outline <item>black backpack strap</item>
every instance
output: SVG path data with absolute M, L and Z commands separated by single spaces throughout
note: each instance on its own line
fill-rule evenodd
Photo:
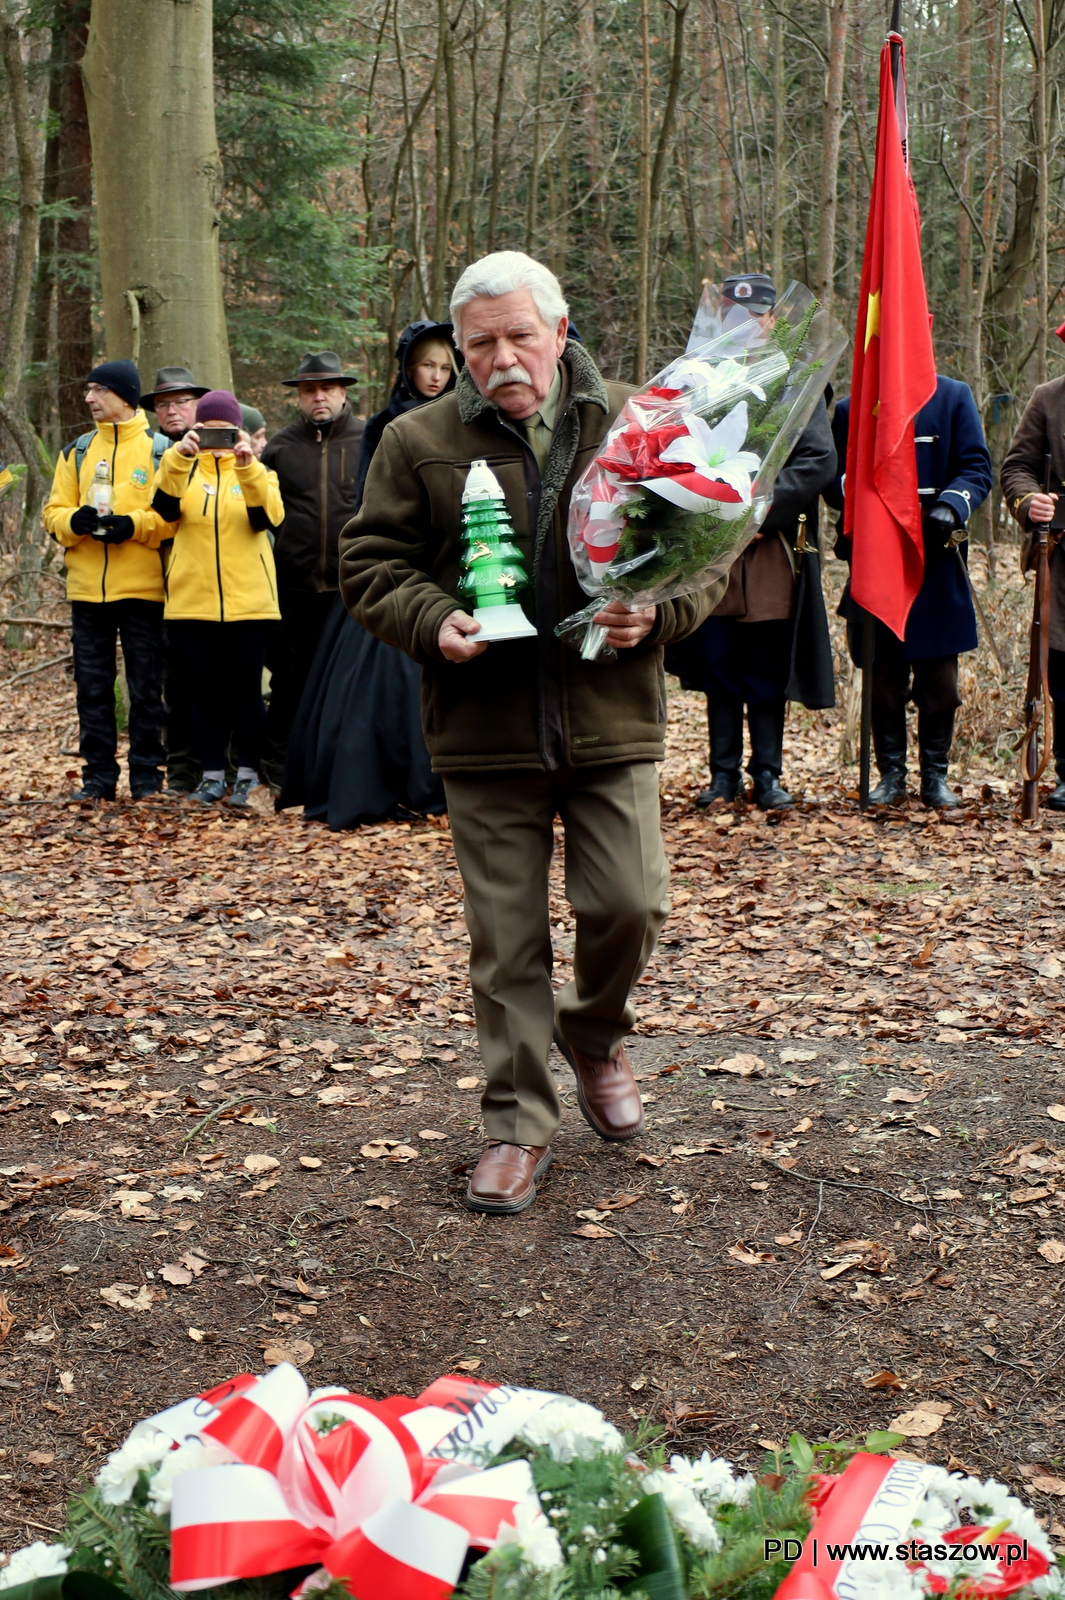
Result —
M 80 483 L 80 474 L 85 455 L 92 441 L 96 437 L 97 429 L 81 434 L 75 441 L 73 445 L 67 448 L 65 455 L 69 459 L 70 450 L 74 449 L 75 457 L 76 475 Z

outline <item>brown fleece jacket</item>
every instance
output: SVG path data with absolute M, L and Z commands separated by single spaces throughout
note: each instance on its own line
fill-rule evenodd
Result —
M 543 475 L 522 433 L 482 397 L 465 369 L 454 391 L 389 423 L 371 465 L 360 512 L 343 530 L 340 543 L 340 586 L 345 602 L 362 626 L 423 664 L 422 720 L 435 771 L 446 773 L 575 767 L 658 760 L 663 754 L 667 703 L 661 646 L 697 628 L 722 594 L 725 579 L 703 593 L 662 603 L 649 639 L 610 662 L 586 662 L 553 633 L 556 623 L 588 604 L 573 567 L 565 534 L 570 492 L 597 450 L 630 391 L 624 386 L 604 383 L 586 350 L 571 339 L 563 355 L 569 383 Z M 538 638 L 495 643 L 467 664 L 447 663 L 436 643 L 442 620 L 463 606 L 459 598 L 462 492 L 470 463 L 485 458 L 503 487 L 516 538 L 532 582 L 523 599 L 525 613 L 537 624 Z

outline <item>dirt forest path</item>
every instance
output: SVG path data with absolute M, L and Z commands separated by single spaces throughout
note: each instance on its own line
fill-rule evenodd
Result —
M 788 777 L 805 798 L 792 814 L 694 813 L 690 801 L 704 775 L 699 701 L 678 693 L 663 795 L 675 909 L 641 993 L 633 1056 L 648 1102 L 648 1136 L 630 1147 L 600 1145 L 578 1115 L 563 1062 L 555 1061 L 566 1105 L 554 1166 L 532 1211 L 509 1221 L 469 1215 L 458 1198 L 478 1149 L 479 1068 L 469 1010 L 460 890 L 445 823 L 390 824 L 334 836 L 293 816 L 194 815 L 174 804 L 72 806 L 56 802 L 74 762 L 56 751 L 73 717 L 70 687 L 43 679 L 8 695 L 0 751 L 0 1547 L 58 1528 L 66 1492 L 143 1415 L 226 1376 L 291 1354 L 315 1383 L 413 1394 L 447 1369 L 563 1391 L 597 1402 L 619 1425 L 650 1412 L 688 1452 L 707 1448 L 748 1466 L 796 1427 L 815 1439 L 883 1425 L 905 1413 L 911 1453 L 997 1475 L 1026 1496 L 1063 1536 L 1062 1278 L 1065 1273 L 1064 834 L 1055 818 L 1021 831 L 1002 771 L 966 774 L 966 806 L 948 820 L 911 807 L 875 821 L 861 818 L 837 776 L 839 729 L 832 719 L 797 716 L 789 732 Z M 557 882 L 554 918 L 563 979 L 572 923 Z

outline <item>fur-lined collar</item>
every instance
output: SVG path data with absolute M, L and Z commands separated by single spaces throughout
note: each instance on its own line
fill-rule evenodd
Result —
M 560 359 L 566 364 L 570 375 L 570 399 L 575 402 L 596 404 L 605 414 L 609 408 L 608 396 L 604 382 L 594 362 L 582 344 L 569 338 Z M 471 424 L 487 411 L 496 411 L 497 407 L 477 389 L 468 367 L 464 366 L 459 376 L 455 390 L 460 418 L 464 424 Z

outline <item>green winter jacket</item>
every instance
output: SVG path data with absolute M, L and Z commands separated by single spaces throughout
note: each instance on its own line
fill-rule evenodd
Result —
M 583 346 L 570 339 L 562 356 L 568 382 L 544 474 L 521 432 L 480 394 L 466 368 L 453 391 L 390 422 L 369 468 L 361 510 L 341 531 L 339 588 L 357 622 L 423 666 L 422 713 L 426 740 L 436 772 L 488 772 L 594 766 L 663 758 L 666 702 L 662 646 L 698 628 L 720 597 L 726 580 L 699 594 L 663 603 L 649 639 L 609 661 L 587 662 L 554 635 L 555 624 L 587 604 L 570 558 L 565 532 L 571 489 L 599 448 L 631 389 L 604 382 Z M 537 626 L 538 638 L 494 643 L 472 660 L 458 665 L 444 660 L 435 642 L 443 619 L 460 608 L 461 495 L 471 461 L 484 458 L 503 486 L 516 537 L 532 582 L 522 599 L 526 613 Z

